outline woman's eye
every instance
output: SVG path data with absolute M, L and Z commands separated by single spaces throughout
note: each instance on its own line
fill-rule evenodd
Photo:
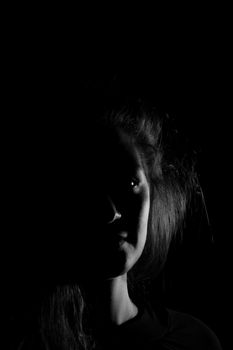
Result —
M 132 180 L 131 178 L 130 185 L 132 189 L 133 187 L 133 189 L 137 187 L 138 187 L 139 183 L 139 180 L 134 178 Z

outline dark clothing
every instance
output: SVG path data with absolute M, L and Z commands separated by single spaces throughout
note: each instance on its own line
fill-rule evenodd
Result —
M 222 350 L 219 340 L 211 329 L 201 321 L 187 314 L 168 309 L 158 306 L 148 304 L 145 306 L 141 307 L 136 317 L 119 326 L 110 326 L 99 333 L 97 344 L 95 350 L 164 350 Z M 42 349 L 34 344 L 37 342 L 34 340 L 27 341 L 18 349 Z
M 178 312 L 160 307 L 161 306 L 153 307 L 149 305 L 140 310 L 136 317 L 119 326 L 110 327 L 105 333 L 104 342 L 108 349 L 122 349 L 161 350 L 221 350 L 222 348 L 217 337 L 212 330 L 199 320 L 187 314 Z

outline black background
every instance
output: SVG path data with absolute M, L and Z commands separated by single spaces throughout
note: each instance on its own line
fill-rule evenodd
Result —
M 22 233 L 27 225 L 25 211 L 29 205 L 27 201 L 31 194 L 27 179 L 30 183 L 30 161 L 35 147 L 35 137 L 46 137 L 50 126 L 64 118 L 64 108 L 60 110 L 60 104 L 68 105 L 77 99 L 80 82 L 93 82 L 97 86 L 117 84 L 121 90 L 129 91 L 147 97 L 175 119 L 180 129 L 189 139 L 198 156 L 198 170 L 209 217 L 209 225 L 205 213 L 187 226 L 184 241 L 175 251 L 175 259 L 171 253 L 167 267 L 167 273 L 170 277 L 165 298 L 167 305 L 189 312 L 205 321 L 216 333 L 222 342 L 226 341 L 227 327 L 227 315 L 229 311 L 229 264 L 227 260 L 226 248 L 231 228 L 230 183 L 230 170 L 231 158 L 230 147 L 231 133 L 229 100 L 230 96 L 230 46 L 227 13 L 220 12 L 216 9 L 200 9 L 196 12 L 186 8 L 179 15 L 173 16 L 173 12 L 163 12 L 163 18 L 155 11 L 148 15 L 126 15 L 123 22 L 118 17 L 113 20 L 110 13 L 104 23 L 99 17 L 94 21 L 94 15 L 83 22 L 77 19 L 68 20 L 51 14 L 45 19 L 38 18 L 34 15 L 18 18 L 16 24 L 8 20 L 5 29 L 6 48 L 4 52 L 5 62 L 3 66 L 3 153 L 6 160 L 6 183 L 2 183 L 7 194 L 5 204 L 7 223 L 4 230 L 6 239 L 7 264 L 6 275 L 10 276 L 11 287 L 14 279 L 14 267 L 20 257 L 18 250 Z M 21 277 L 15 276 L 18 284 Z M 213 235 L 214 245 L 210 242 Z M 133 26 L 128 19 L 133 19 Z

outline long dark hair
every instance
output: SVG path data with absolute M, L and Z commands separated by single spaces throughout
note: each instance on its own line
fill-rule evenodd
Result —
M 142 162 L 150 187 L 151 199 L 147 241 L 142 256 L 136 264 L 128 274 L 130 286 L 134 286 L 134 282 L 156 277 L 164 265 L 172 238 L 179 232 L 181 232 L 185 217 L 186 210 L 193 194 L 198 191 L 199 182 L 192 162 L 188 162 L 185 154 L 176 154 L 174 146 L 177 141 L 169 130 L 169 118 L 165 115 L 159 115 L 155 108 L 149 108 L 139 99 L 127 101 L 127 103 L 107 104 L 100 112 L 95 104 L 91 110 L 86 104 L 84 110 L 84 122 L 78 123 L 82 133 L 85 126 L 90 142 L 98 142 L 110 128 L 120 128 L 131 138 L 141 155 Z M 44 303 L 39 315 L 39 330 L 40 340 L 45 349 L 93 349 L 95 342 L 91 327 L 91 314 L 88 305 L 85 300 L 85 292 L 79 284 L 64 284 L 56 287 Z M 131 288 L 132 293 L 135 288 Z
M 182 233 L 185 216 L 193 197 L 200 192 L 200 185 L 197 174 L 195 170 L 195 160 L 189 156 L 185 149 L 181 155 L 178 152 L 176 143 L 178 142 L 175 129 L 169 131 L 169 116 L 165 114 L 159 114 L 155 107 L 150 109 L 142 100 L 138 99 L 133 105 L 127 105 L 119 110 L 113 110 L 106 113 L 101 122 L 109 127 L 121 129 L 127 133 L 139 151 L 146 176 L 150 186 L 150 198 L 151 206 L 148 225 L 148 232 L 146 244 L 142 255 L 139 261 L 129 273 L 132 280 L 142 280 L 148 277 L 155 278 L 163 267 L 166 260 L 169 249 L 170 243 L 177 233 Z

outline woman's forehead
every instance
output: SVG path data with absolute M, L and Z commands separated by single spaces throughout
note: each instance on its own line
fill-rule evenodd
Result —
M 141 163 L 139 153 L 133 139 L 128 135 L 119 129 L 117 129 L 108 134 L 105 140 L 101 140 L 101 149 L 99 153 L 99 160 L 108 168 L 116 168 L 120 167 L 124 170 L 131 169 L 136 169 L 141 167 Z

